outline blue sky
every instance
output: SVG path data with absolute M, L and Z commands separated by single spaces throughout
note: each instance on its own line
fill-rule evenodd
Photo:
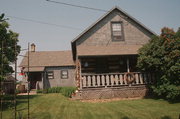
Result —
M 77 28 L 79 29 L 75 29 L 63 28 L 55 26 L 36 23 L 16 19 L 9 17 L 11 19 L 7 21 L 11 24 L 10 29 L 11 29 L 19 34 L 20 44 L 22 48 L 26 48 L 28 42 L 36 44 L 37 50 L 41 51 L 56 50 L 67 50 L 71 48 L 70 42 L 77 36 L 85 29 L 93 23 L 105 13 L 103 12 L 90 10 L 57 4 L 49 2 L 45 0 L 0 0 L 0 13 L 4 13 L 8 16 L 20 17 L 23 18 L 36 20 L 55 24 L 68 26 Z M 160 33 L 160 29 L 165 26 L 172 28 L 175 30 L 180 26 L 180 0 L 55 0 L 58 1 L 73 4 L 91 7 L 108 10 L 115 6 L 119 7 L 135 18 L 153 31 L 158 34 Z

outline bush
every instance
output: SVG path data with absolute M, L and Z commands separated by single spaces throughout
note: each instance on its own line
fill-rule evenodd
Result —
M 60 93 L 66 97 L 71 97 L 72 93 L 74 93 L 76 89 L 75 87 L 51 87 L 53 88 L 49 88 L 41 90 L 37 90 L 37 93 Z
M 153 37 L 151 41 L 142 47 L 139 51 L 139 55 L 137 65 L 142 71 L 147 71 L 151 72 L 151 71 L 156 73 L 156 84 L 152 87 L 154 94 L 158 96 L 172 101 L 174 100 L 178 100 L 180 96 L 180 47 L 180 29 L 176 32 L 175 32 L 171 29 L 167 28 L 163 28 L 160 36 Z
M 61 91 L 62 95 L 64 95 L 66 97 L 71 97 L 72 93 L 74 93 L 76 89 L 75 87 L 63 87 Z
M 48 88 L 48 91 L 46 92 L 51 93 L 60 93 L 61 92 L 61 88 L 63 87 L 51 87 L 53 88 Z
M 165 85 L 155 86 L 157 87 L 153 86 L 152 87 L 152 88 L 155 94 L 160 97 L 167 99 L 167 100 L 172 101 L 180 100 L 180 86 L 177 86 L 164 84 Z
M 44 90 L 40 89 L 35 92 L 37 93 L 43 93 L 43 91 Z

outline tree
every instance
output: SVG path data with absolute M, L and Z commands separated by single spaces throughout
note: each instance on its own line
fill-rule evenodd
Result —
M 7 74 L 12 73 L 14 72 L 12 67 L 11 64 L 13 64 L 15 61 L 20 51 L 20 46 L 18 45 L 17 44 L 19 40 L 18 39 L 18 34 L 10 30 L 9 29 L 9 25 L 7 21 L 8 20 L 4 18 L 5 15 L 3 14 L 1 15 L 0 16 L 0 46 L 1 44 L 0 51 L 1 51 L 0 54 L 0 65 L 1 63 L 0 70 L 0 80 L 3 80 L 4 78 Z M 15 45 L 17 46 L 15 52 Z
M 153 92 L 157 95 L 171 100 L 180 99 L 180 29 L 176 32 L 166 27 L 161 30 L 161 35 L 159 36 L 154 36 L 150 42 L 145 45 L 139 50 L 139 54 L 137 66 L 142 70 L 145 71 L 152 71 L 156 73 L 156 83 L 152 86 Z

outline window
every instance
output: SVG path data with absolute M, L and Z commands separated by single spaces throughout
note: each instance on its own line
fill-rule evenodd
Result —
M 68 70 L 62 70 L 61 73 L 61 78 L 64 79 L 68 79 Z
M 52 71 L 48 71 L 47 74 L 48 79 L 54 79 L 54 72 Z
M 112 27 L 111 25 L 112 29 L 112 40 L 115 41 L 123 41 L 124 40 L 123 37 L 122 26 L 122 22 L 113 22 L 111 23 Z

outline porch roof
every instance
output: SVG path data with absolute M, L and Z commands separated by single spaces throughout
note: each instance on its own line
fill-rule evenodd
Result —
M 31 72 L 43 72 L 45 67 L 30 67 L 29 70 Z M 25 68 L 24 71 L 27 72 L 28 70 L 28 68 Z
M 111 45 L 107 46 L 78 46 L 77 49 L 77 55 L 80 56 L 95 56 L 99 55 L 97 56 L 108 55 L 134 55 L 138 54 L 138 49 L 142 47 L 142 45 Z

